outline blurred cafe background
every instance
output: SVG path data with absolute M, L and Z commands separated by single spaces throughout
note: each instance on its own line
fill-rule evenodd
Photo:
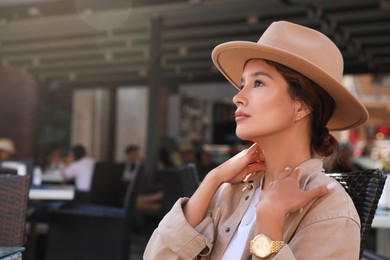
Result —
M 356 130 L 333 133 L 340 142 L 340 159 L 336 163 L 345 170 L 377 168 L 390 170 L 390 0 L 87 0 L 0 0 L 0 167 L 30 177 L 32 182 L 29 189 L 24 243 L 13 246 L 24 249 L 22 259 L 78 259 L 75 255 L 92 254 L 87 259 L 98 259 L 91 251 L 104 256 L 103 246 L 83 250 L 70 247 L 85 241 L 94 241 L 95 245 L 104 245 L 111 255 L 108 259 L 142 259 L 142 253 L 149 236 L 173 201 L 183 194 L 178 192 L 168 199 L 165 178 L 185 164 L 193 164 L 200 182 L 209 170 L 247 146 L 235 136 L 234 107 L 231 101 L 235 91 L 213 66 L 210 55 L 213 48 L 219 43 L 231 40 L 243 40 L 256 41 L 272 21 L 287 20 L 317 29 L 329 36 L 339 47 L 345 59 L 345 71 L 344 84 L 368 109 L 370 116 L 368 123 Z M 383 221 L 374 223 L 368 248 L 390 258 L 390 188 L 388 180 L 381 198 L 377 214 L 381 214 Z M 73 162 L 90 161 L 88 184 L 84 186 L 70 173 L 65 177 L 61 172 Z M 75 207 L 77 203 L 97 206 L 87 212 L 88 218 L 76 221 Z M 84 153 L 79 158 L 74 146 L 82 146 Z M 172 174 L 170 182 L 180 187 L 179 179 Z M 109 230 L 115 230 L 116 234 L 109 234 Z M 136 172 L 143 177 L 139 181 Z M 130 183 L 138 183 L 135 189 Z M 113 256 L 118 251 L 123 255 Z M 106 241 L 107 236 L 114 242 Z

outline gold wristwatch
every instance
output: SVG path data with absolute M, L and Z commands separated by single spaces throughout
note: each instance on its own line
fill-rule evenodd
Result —
M 285 244 L 285 242 L 283 241 L 274 241 L 264 234 L 258 234 L 250 243 L 250 252 L 254 255 L 260 258 L 265 258 L 272 254 L 277 253 L 278 253 Z

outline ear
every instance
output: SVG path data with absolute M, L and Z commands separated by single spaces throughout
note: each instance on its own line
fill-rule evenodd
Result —
M 305 103 L 299 100 L 296 100 L 295 103 L 295 116 L 296 120 L 299 120 L 311 114 L 311 111 L 308 105 Z

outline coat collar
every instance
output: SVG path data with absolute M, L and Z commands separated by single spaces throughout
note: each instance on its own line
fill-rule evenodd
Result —
M 316 173 L 320 171 L 324 172 L 323 166 L 323 162 L 321 160 L 317 159 L 310 159 L 297 166 L 299 167 L 301 171 L 300 188 L 304 190 L 311 175 Z M 253 173 L 247 176 L 243 182 L 244 186 L 244 188 L 250 186 L 248 185 L 253 185 L 255 189 L 256 188 L 260 185 L 261 180 L 264 175 L 264 171 L 262 171 L 257 173 Z

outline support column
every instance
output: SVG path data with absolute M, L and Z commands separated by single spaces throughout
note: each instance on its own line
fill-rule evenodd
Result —
M 162 81 L 160 58 L 161 60 L 161 46 L 162 22 L 161 18 L 155 17 L 151 19 L 150 32 L 150 43 L 148 75 L 149 88 L 148 95 L 148 127 L 146 157 L 146 162 L 147 181 L 152 181 L 157 168 L 158 158 L 158 151 L 160 144 L 160 135 L 161 115 L 160 117 L 161 107 Z
M 108 138 L 108 158 L 107 158 L 109 162 L 115 162 L 116 140 L 117 124 L 116 120 L 117 116 L 117 87 L 113 87 L 109 89 L 109 117 Z

